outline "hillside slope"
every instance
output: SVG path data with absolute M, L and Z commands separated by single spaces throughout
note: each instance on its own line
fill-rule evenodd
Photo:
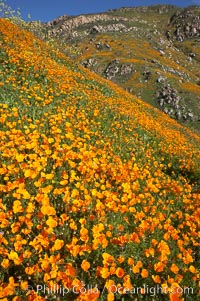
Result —
M 0 19 L 1 52 L 0 57 L 1 66 L 0 77 L 0 221 L 0 299 L 6 300 L 60 300 L 148 300 L 181 300 L 199 300 L 199 237 L 200 195 L 199 187 L 200 161 L 200 137 L 156 109 L 103 78 L 82 67 L 75 64 L 65 56 L 32 35 L 6 20 Z
M 200 61 L 199 57 L 200 53 L 199 45 L 200 33 L 199 6 L 194 6 L 183 9 L 169 5 L 157 5 L 148 7 L 134 7 L 111 10 L 106 13 L 75 16 L 62 16 L 46 24 L 40 24 L 41 28 L 39 31 L 43 38 L 52 42 L 54 40 L 56 45 L 60 43 L 60 49 L 87 68 L 116 83 L 121 87 L 161 110 L 176 120 L 200 133 L 200 85 Z

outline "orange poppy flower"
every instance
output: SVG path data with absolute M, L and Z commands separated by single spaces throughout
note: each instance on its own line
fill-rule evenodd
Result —
M 149 273 L 148 272 L 146 269 L 142 269 L 141 274 L 142 278 L 147 278 Z
M 120 267 L 119 266 L 116 270 L 116 274 L 118 278 L 122 278 L 124 275 L 125 274 L 123 269 Z
M 88 271 L 89 267 L 90 269 L 90 264 L 87 260 L 83 260 L 81 264 L 81 268 L 85 271 Z

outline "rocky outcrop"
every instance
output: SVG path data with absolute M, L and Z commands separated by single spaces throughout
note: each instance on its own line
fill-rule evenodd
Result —
M 133 71 L 133 65 L 131 64 L 122 64 L 120 70 L 120 74 L 123 75 L 128 75 L 132 73 Z
M 159 104 L 162 108 L 165 104 L 167 104 L 171 106 L 176 109 L 180 108 L 179 107 L 179 102 L 180 98 L 177 93 L 177 90 L 174 89 L 170 87 L 169 83 L 168 85 L 167 85 L 163 87 L 157 92 L 157 96 L 159 103 Z
M 107 43 L 98 42 L 96 43 L 95 44 L 96 49 L 101 50 L 106 50 L 110 49 L 110 45 Z
M 57 24 L 62 23 L 72 18 L 68 15 L 62 15 L 64 16 L 59 16 L 59 17 L 49 22 L 47 22 L 47 26 L 50 26 L 48 27 L 59 25 Z
M 119 60 L 116 59 L 114 60 L 108 64 L 104 72 L 107 79 L 111 79 L 116 76 L 117 73 L 119 73 Z
M 115 77 L 116 75 L 123 76 L 127 76 L 131 74 L 132 74 L 133 70 L 133 65 L 131 64 L 120 64 L 120 60 L 116 59 L 114 60 L 108 64 L 104 72 L 105 76 L 107 79 L 111 79 Z
M 167 31 L 167 34 L 168 38 L 174 38 L 178 41 L 182 41 L 186 39 L 195 38 L 199 38 L 200 36 L 200 8 L 198 7 L 189 7 L 172 16 L 169 26 L 170 27 L 174 28 L 172 33 L 169 32 L 171 31 Z
M 113 23 L 115 24 L 111 24 L 103 26 L 99 25 L 95 25 L 95 26 L 91 28 L 90 33 L 91 34 L 101 33 L 110 32 L 118 32 L 116 31 L 123 32 L 127 32 L 132 30 L 132 27 L 127 28 L 124 24 L 120 23 Z
M 183 104 L 178 94 L 177 90 L 173 88 L 168 84 L 164 86 L 158 91 L 157 92 L 157 97 L 158 103 L 163 112 L 180 121 L 180 120 L 185 121 L 192 121 L 196 118 L 193 113 L 191 109 L 188 109 L 186 105 Z
M 90 68 L 94 67 L 97 63 L 97 60 L 93 58 L 89 58 L 89 59 L 83 61 L 82 64 L 85 68 Z
M 97 14 L 95 15 L 82 15 L 73 17 L 65 16 L 60 17 L 46 24 L 46 29 L 48 33 L 48 36 L 56 36 L 57 34 L 62 35 L 62 34 L 66 36 L 70 35 L 74 35 L 74 30 L 82 25 L 96 23 L 103 21 L 111 21 L 115 24 L 108 25 L 104 27 L 106 28 L 101 28 L 101 26 L 97 25 L 91 28 L 88 34 L 97 31 L 118 31 L 123 30 L 127 27 L 125 25 L 118 23 L 121 21 L 127 21 L 128 19 L 121 17 L 116 17 L 110 16 L 106 14 Z

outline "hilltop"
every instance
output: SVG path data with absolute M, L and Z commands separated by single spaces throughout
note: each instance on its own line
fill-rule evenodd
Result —
M 84 301 L 147 300 L 189 300 L 196 301 L 199 297 L 199 237 L 200 195 L 199 185 L 200 173 L 200 137 L 189 129 L 181 125 L 164 113 L 115 84 L 76 63 L 59 50 L 5 19 L 0 19 L 0 137 L 0 287 L 0 299 L 17 301 L 72 300 Z
M 85 67 L 110 80 L 129 92 L 164 112 L 182 124 L 191 128 L 199 134 L 200 128 L 200 110 L 199 106 L 200 100 L 200 50 L 199 46 L 200 34 L 199 6 L 193 6 L 184 8 L 168 5 L 157 5 L 146 7 L 126 7 L 108 11 L 104 13 L 73 16 L 64 15 L 50 22 L 35 24 L 34 29 L 44 40 L 54 42 L 62 51 Z

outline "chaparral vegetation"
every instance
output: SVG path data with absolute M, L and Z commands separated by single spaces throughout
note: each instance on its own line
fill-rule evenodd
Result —
M 200 300 L 200 253 L 200 192 L 199 188 L 200 164 L 200 138 L 188 129 L 180 125 L 165 114 L 138 99 L 114 84 L 69 60 L 65 55 L 41 41 L 32 34 L 6 19 L 0 19 L 0 28 L 0 163 L 0 301 L 63 300 L 111 300 Z

